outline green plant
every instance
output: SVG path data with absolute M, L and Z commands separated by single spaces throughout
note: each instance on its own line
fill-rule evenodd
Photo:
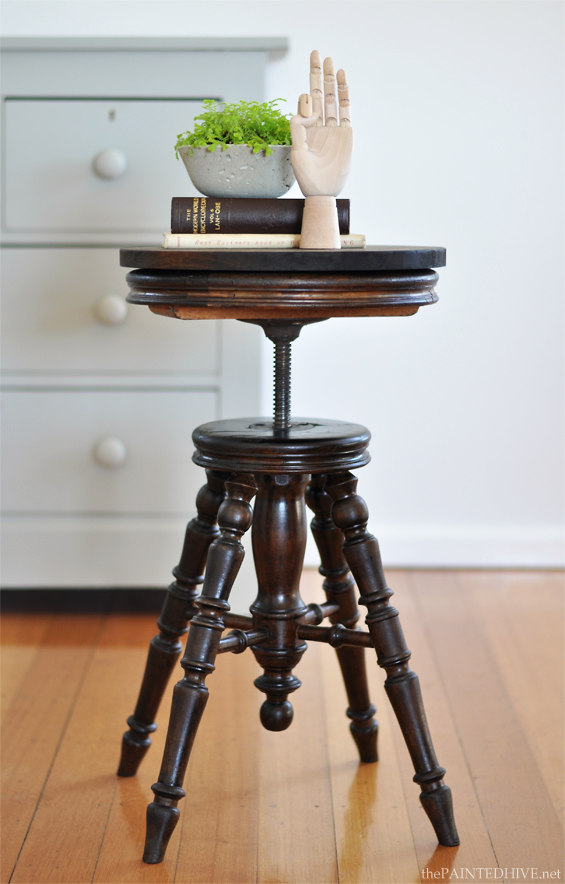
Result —
M 229 145 L 246 144 L 256 153 L 264 149 L 267 156 L 272 153 L 271 145 L 291 145 L 289 115 L 283 115 L 275 105 L 285 99 L 278 99 L 263 103 L 241 101 L 237 103 L 219 105 L 214 99 L 203 101 L 204 112 L 194 118 L 195 124 L 193 132 L 188 131 L 178 136 L 175 151 L 178 160 L 178 149 L 182 146 L 190 146 L 190 156 L 195 147 L 204 147 L 213 152 L 219 144 L 224 151 Z

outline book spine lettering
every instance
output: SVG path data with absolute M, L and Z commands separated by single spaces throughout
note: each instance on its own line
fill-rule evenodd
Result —
M 178 197 L 172 199 L 171 212 L 171 232 L 178 234 L 230 234 L 234 233 L 287 234 L 299 234 L 301 230 L 304 205 L 304 199 L 249 199 L 198 197 Z M 347 235 L 350 231 L 350 201 L 346 199 L 337 199 L 337 206 L 340 235 Z

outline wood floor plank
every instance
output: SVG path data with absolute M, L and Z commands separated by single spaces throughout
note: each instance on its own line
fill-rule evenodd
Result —
M 118 790 L 117 766 L 121 735 L 125 729 L 125 717 L 130 713 L 134 700 L 133 684 L 138 685 L 144 666 L 147 644 L 156 627 L 148 618 L 116 615 L 108 618 L 74 709 L 13 877 L 14 884 L 82 884 L 93 880 L 114 797 Z M 144 831 L 129 830 L 126 825 L 120 832 L 119 845 L 115 845 L 111 881 L 135 881 L 133 877 L 121 877 L 121 870 L 132 852 L 132 842 Z M 148 880 L 154 881 L 173 880 L 174 860 L 170 861 Z M 140 648 L 139 638 L 142 631 L 146 633 Z M 139 851 L 136 857 L 137 866 L 142 866 Z
M 144 846 L 146 809 L 154 797 L 150 787 L 157 779 L 163 753 L 174 684 L 183 674 L 180 665 L 174 670 L 156 719 L 157 731 L 151 736 L 152 744 L 135 777 L 117 778 L 116 773 L 122 735 L 125 730 L 125 719 L 133 712 L 145 665 L 149 643 L 157 631 L 154 616 L 139 617 L 131 626 L 125 617 L 123 634 L 126 638 L 126 653 L 120 665 L 123 695 L 114 697 L 111 704 L 117 713 L 111 726 L 112 738 L 111 775 L 115 788 L 94 877 L 95 884 L 144 884 L 149 881 L 158 884 L 171 884 L 174 878 L 180 840 L 180 825 L 173 834 L 164 862 L 157 865 L 144 864 L 142 860 Z
M 261 697 L 252 682 L 261 672 L 251 652 L 240 655 L 225 654 L 217 658 L 215 673 L 207 679 L 210 696 L 194 745 L 185 782 L 186 798 L 179 805 L 182 829 L 175 880 L 179 882 L 191 881 L 195 884 L 249 884 L 257 879 L 258 825 L 258 746 L 260 726 L 258 714 Z
M 383 686 L 383 680 L 373 652 L 367 651 L 367 668 L 371 699 L 378 706 L 379 734 L 379 764 L 363 764 L 359 762 L 357 749 L 349 731 L 349 720 L 346 716 L 347 698 L 335 652 L 330 646 L 311 643 L 308 653 L 316 652 L 322 677 L 324 704 L 323 714 L 327 722 L 331 788 L 340 884 L 368 884 L 375 881 L 401 881 L 405 884 L 420 880 L 409 820 L 407 815 L 390 720 L 385 708 L 388 703 Z M 321 602 L 324 597 L 321 587 L 322 579 L 314 570 L 303 574 L 302 595 L 307 602 Z
M 435 834 L 419 800 L 419 788 L 412 781 L 414 770 L 399 727 L 393 715 L 393 727 L 403 778 L 407 806 L 410 817 L 419 865 L 424 879 L 446 868 L 450 870 L 497 867 L 497 861 L 467 763 L 461 747 L 456 726 L 428 638 L 415 606 L 412 583 L 419 580 L 419 573 L 398 572 L 388 572 L 388 582 L 395 593 L 391 601 L 400 613 L 400 619 L 408 646 L 412 652 L 411 667 L 419 676 L 427 718 L 439 763 L 447 770 L 445 781 L 452 790 L 455 817 L 461 842 L 459 848 L 449 848 L 438 845 Z
M 455 572 L 421 573 L 413 583 L 418 612 L 427 629 L 470 770 L 496 856 L 500 867 L 534 869 L 550 872 L 563 867 L 563 834 L 558 818 L 491 651 L 488 637 L 472 615 L 470 602 L 461 581 Z
M 89 665 L 94 645 L 100 632 L 101 618 L 96 616 L 66 615 L 52 618 L 32 667 L 23 679 L 6 715 L 3 727 L 2 784 L 2 812 L 3 828 L 1 881 L 7 881 L 13 870 L 51 767 L 53 763 L 81 682 Z
M 44 614 L 22 613 L 9 612 L 1 614 L 0 623 L 0 639 L 1 701 L 0 712 L 2 719 L 27 674 L 50 625 L 50 618 Z
M 565 743 L 563 705 L 565 690 L 563 572 L 504 572 L 492 574 L 462 574 L 460 579 L 473 603 L 473 609 L 489 639 L 490 647 L 507 690 L 562 825 L 564 821 L 564 749 Z M 543 667 L 540 671 L 540 649 L 542 649 Z
M 294 720 L 289 729 L 279 734 L 261 730 L 258 750 L 260 767 L 258 884 L 337 884 L 338 879 L 326 733 L 318 656 L 320 648 L 312 643 L 295 671 L 303 685 L 291 698 L 295 711 Z
M 329 735 L 330 772 L 336 833 L 340 884 L 370 884 L 375 881 L 420 882 L 410 822 L 406 808 L 386 697 L 376 662 L 370 651 L 366 653 L 371 699 L 378 706 L 379 736 L 379 763 L 365 765 L 359 761 L 356 747 L 349 731 L 349 721 L 344 714 L 347 704 L 345 692 L 341 685 L 341 674 L 335 654 L 329 646 L 321 646 L 318 653 L 323 653 L 324 694 Z

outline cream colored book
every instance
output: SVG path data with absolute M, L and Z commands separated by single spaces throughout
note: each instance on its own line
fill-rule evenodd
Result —
M 164 232 L 163 247 L 167 249 L 288 249 L 299 248 L 300 234 L 254 234 L 250 233 L 232 234 L 176 234 Z M 357 234 L 350 234 L 340 236 L 341 248 L 364 248 L 366 241 L 366 236 Z

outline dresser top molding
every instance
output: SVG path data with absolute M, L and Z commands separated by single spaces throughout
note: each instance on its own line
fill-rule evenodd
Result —
M 286 52 L 289 47 L 289 39 L 284 37 L 162 37 L 155 38 L 147 37 L 5 37 L 0 39 L 0 51 L 5 52 L 43 51 L 48 52 L 73 51 L 189 51 L 237 51 Z

